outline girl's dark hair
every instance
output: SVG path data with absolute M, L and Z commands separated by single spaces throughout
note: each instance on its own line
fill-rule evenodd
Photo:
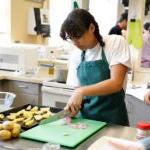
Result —
M 67 40 L 68 38 L 72 39 L 73 38 L 79 38 L 88 30 L 91 23 L 95 26 L 95 31 L 94 33 L 96 38 L 99 42 L 102 47 L 106 44 L 103 41 L 103 39 L 99 32 L 99 28 L 97 23 L 92 15 L 87 11 L 83 9 L 76 9 L 71 12 L 63 23 L 61 27 L 60 33 L 60 37 L 64 40 Z

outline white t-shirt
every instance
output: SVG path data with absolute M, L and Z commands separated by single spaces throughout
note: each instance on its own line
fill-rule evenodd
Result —
M 131 67 L 130 54 L 129 48 L 127 43 L 125 39 L 121 36 L 117 35 L 109 35 L 103 38 L 105 45 L 104 49 L 105 55 L 109 65 L 109 69 L 112 65 L 122 64 L 128 67 L 129 68 Z M 80 83 L 77 77 L 77 68 L 79 65 L 81 61 L 81 55 L 82 51 L 78 49 L 76 49 L 72 54 L 69 60 L 69 68 L 67 80 L 67 85 L 78 87 L 80 86 Z M 102 48 L 99 43 L 92 49 L 87 49 L 85 55 L 85 61 L 91 61 L 103 59 L 101 57 Z M 123 88 L 124 87 L 126 86 L 126 81 L 125 79 Z

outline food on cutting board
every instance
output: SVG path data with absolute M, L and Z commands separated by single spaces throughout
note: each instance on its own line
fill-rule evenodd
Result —
M 11 121 L 6 121 L 1 124 L 0 125 L 0 140 L 8 140 L 12 138 L 15 138 L 19 136 L 21 130 L 21 126 L 20 125 L 15 123 Z
M 72 128 L 79 129 L 86 129 L 87 128 L 87 124 L 79 122 L 75 124 L 72 124 L 68 125 Z
M 70 118 L 72 117 L 66 116 L 64 119 L 64 123 L 68 125 L 71 124 L 72 119 Z
M 0 120 L 2 121 L 9 120 L 7 121 L 12 121 L 14 123 L 18 123 L 23 127 L 25 127 L 29 128 L 33 126 L 43 119 L 45 119 L 49 117 L 49 116 L 53 114 L 52 113 L 49 109 L 49 107 L 39 108 L 36 106 L 32 106 L 30 105 L 26 107 L 27 108 L 22 109 L 17 112 L 9 113 L 9 114 L 5 116 L 2 114 L 0 114 Z
M 71 117 L 67 116 L 64 118 L 64 124 L 62 125 L 67 125 L 72 128 L 79 129 L 86 129 L 88 127 L 87 124 L 79 122 L 74 124 L 73 122 L 72 124 L 72 120 Z
M 70 134 L 66 132 L 65 133 L 64 131 L 63 136 L 69 136 Z

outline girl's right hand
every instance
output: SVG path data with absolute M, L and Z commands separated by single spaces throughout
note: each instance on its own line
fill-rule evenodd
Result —
M 75 90 L 69 100 L 65 108 L 64 109 L 70 112 L 71 117 L 73 117 L 77 114 L 81 107 L 82 101 L 82 96 L 83 98 L 82 93 L 80 88 L 79 88 Z

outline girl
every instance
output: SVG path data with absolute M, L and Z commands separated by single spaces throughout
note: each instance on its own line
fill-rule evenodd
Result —
M 124 125 L 128 125 L 128 120 L 126 106 L 124 100 L 125 94 L 124 89 L 125 81 L 125 77 L 129 67 L 130 67 L 130 58 L 128 45 L 123 37 L 115 35 L 110 35 L 104 38 L 100 34 L 98 25 L 93 16 L 87 11 L 83 9 L 76 9 L 71 12 L 63 23 L 61 27 L 60 36 L 65 40 L 71 40 L 78 49 L 73 53 L 70 59 L 69 72 L 68 71 L 67 84 L 69 85 L 77 87 L 68 102 L 65 108 L 67 110 L 74 116 L 80 111 L 80 115 L 84 118 L 96 120 L 103 121 L 110 123 Z

